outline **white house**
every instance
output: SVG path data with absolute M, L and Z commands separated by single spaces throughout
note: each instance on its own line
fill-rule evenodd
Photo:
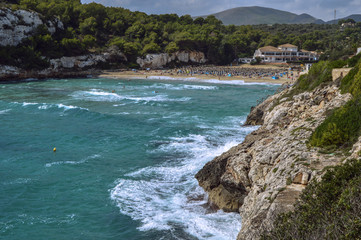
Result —
M 306 61 L 316 61 L 319 59 L 319 55 L 315 52 L 305 50 L 301 49 L 299 52 L 297 46 L 290 44 L 284 44 L 277 47 L 269 46 L 262 47 L 255 51 L 254 56 L 254 58 L 259 57 L 261 58 L 262 62 L 267 63 L 283 63 L 287 62 Z

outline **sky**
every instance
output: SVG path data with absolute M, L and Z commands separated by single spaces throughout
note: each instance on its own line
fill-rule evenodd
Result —
M 237 7 L 256 6 L 267 7 L 299 14 L 306 13 L 316 18 L 319 18 L 325 21 L 334 20 L 334 12 L 336 9 L 336 18 L 341 18 L 346 17 L 352 14 L 361 14 L 361 0 L 255 0 L 251 1 L 247 0 L 82 0 L 82 3 L 96 2 L 108 6 L 121 7 L 129 9 L 133 11 L 140 11 L 149 14 L 156 14 L 175 13 L 179 15 L 183 15 L 188 14 L 192 16 L 197 16 L 206 15 Z

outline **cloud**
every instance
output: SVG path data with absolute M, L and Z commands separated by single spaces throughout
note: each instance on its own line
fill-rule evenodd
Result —
M 176 13 L 179 15 L 189 14 L 193 16 L 197 16 L 210 14 L 236 7 L 251 6 L 259 6 L 272 8 L 291 12 L 299 14 L 306 13 L 318 18 L 325 20 L 329 20 L 333 19 L 335 8 L 337 11 L 337 18 L 341 18 L 352 14 L 361 13 L 361 0 L 295 0 L 256 0 L 252 1 L 244 0 L 82 0 L 83 3 L 88 3 L 94 1 L 102 4 L 108 6 L 124 7 L 133 11 L 141 11 L 150 14 L 155 14 Z

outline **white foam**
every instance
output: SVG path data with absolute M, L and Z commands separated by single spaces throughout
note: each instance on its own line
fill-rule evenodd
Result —
M 206 79 L 208 80 L 203 80 L 204 82 L 216 84 L 220 84 L 235 85 L 281 85 L 281 84 L 265 82 L 246 82 L 243 80 L 224 80 L 210 79 Z
M 89 160 L 91 159 L 95 159 L 100 157 L 102 155 L 95 154 L 90 156 L 89 156 L 79 161 L 59 161 L 45 164 L 45 167 L 49 168 L 50 167 L 58 165 L 77 165 L 85 163 Z
M 207 202 L 206 194 L 199 186 L 194 176 L 207 162 L 241 142 L 244 136 L 254 128 L 242 128 L 238 125 L 245 118 L 229 117 L 224 120 L 229 121 L 226 127 L 217 131 L 212 128 L 204 135 L 192 134 L 185 136 L 176 136 L 156 143 L 156 149 L 149 152 L 166 155 L 171 153 L 181 156 L 174 160 L 170 160 L 160 165 L 139 169 L 124 175 L 127 177 L 117 180 L 114 188 L 110 190 L 110 195 L 122 213 L 142 223 L 138 228 L 141 231 L 169 231 L 176 235 L 177 229 L 181 229 L 198 239 L 235 239 L 241 227 L 241 220 L 238 214 L 225 213 L 220 211 L 209 214 L 204 206 Z
M 4 182 L 3 185 L 9 185 L 20 184 L 24 184 L 28 183 L 32 181 L 32 179 L 28 178 L 18 178 L 14 180 L 9 182 Z
M 0 113 L 0 115 L 5 114 L 6 114 L 10 111 L 12 110 L 10 109 L 4 109 L 6 110 L 1 110 Z
M 210 86 L 194 85 L 183 85 L 183 88 L 186 89 L 204 90 L 216 90 L 219 88 L 215 86 Z
M 269 82 L 246 82 L 243 80 L 228 80 L 208 79 L 203 79 L 195 77 L 183 78 L 179 77 L 159 76 L 149 76 L 148 79 L 163 80 L 171 80 L 186 81 L 203 82 L 217 84 L 239 85 L 281 85 L 281 84 Z
M 25 107 L 26 106 L 32 105 L 36 105 L 39 103 L 32 103 L 24 102 L 21 104 Z M 15 103 L 17 103 L 16 101 Z
M 194 78 L 196 77 L 183 78 L 172 77 L 166 76 L 148 76 L 148 79 L 164 80 L 174 80 L 189 81 L 201 80 L 202 79 Z
M 101 90 L 96 89 L 92 89 L 89 91 L 78 91 L 74 92 L 71 96 L 76 98 L 79 99 L 85 99 L 95 101 L 118 101 L 124 99 L 123 97 L 115 93 L 107 92 L 105 92 Z
M 84 108 L 76 106 L 71 105 L 59 104 L 43 103 L 25 102 L 21 103 L 15 102 L 12 103 L 16 104 L 20 104 L 24 107 L 30 106 L 34 106 L 39 105 L 38 108 L 40 110 L 46 110 L 54 107 L 62 109 L 64 109 L 65 111 L 73 109 L 89 110 L 86 108 Z
M 142 96 L 128 95 L 124 95 L 122 96 L 116 93 L 111 93 L 102 91 L 102 90 L 93 89 L 90 91 L 78 91 L 72 94 L 72 96 L 78 99 L 83 99 L 95 101 L 116 102 L 118 102 L 124 100 L 128 100 L 133 101 L 138 103 L 141 102 L 147 103 L 152 102 L 182 102 L 191 100 L 191 98 L 187 97 L 178 98 L 172 99 L 168 98 L 168 95 L 155 93 L 149 93 L 148 95 Z
M 89 111 L 88 110 L 87 108 L 84 108 L 76 106 L 60 104 L 48 104 L 45 103 L 41 104 L 38 108 L 38 109 L 43 110 L 49 109 L 53 107 L 58 107 L 56 108 L 64 109 L 64 111 L 70 110 L 73 109 L 78 109 L 85 110 Z
M 57 225 L 62 224 L 67 224 L 76 221 L 76 217 L 77 217 L 75 213 L 65 215 L 61 214 L 55 217 L 48 217 L 47 213 L 46 215 L 42 214 L 33 216 L 29 214 L 24 213 L 22 214 L 18 214 L 17 217 L 8 221 L 1 221 L 0 224 L 0 233 L 5 233 L 11 231 L 13 228 L 17 228 L 22 227 L 25 225 L 30 225 L 28 226 L 40 224 L 42 225 L 47 224 Z
M 143 97 L 129 96 L 123 97 L 128 100 L 132 100 L 138 102 L 147 102 L 145 103 L 152 102 L 183 102 L 191 100 L 192 99 L 188 97 L 184 97 L 176 99 L 170 99 L 166 96 L 168 95 L 158 95 L 154 96 L 149 96 Z
M 158 89 L 177 90 L 186 90 L 184 89 L 191 90 L 217 90 L 218 88 L 217 86 L 199 85 L 180 84 L 174 84 L 176 85 L 170 84 L 157 83 L 150 86 L 145 87 L 145 88 L 152 89 Z

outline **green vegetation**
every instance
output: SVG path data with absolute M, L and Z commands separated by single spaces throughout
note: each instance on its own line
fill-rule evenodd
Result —
M 348 239 L 360 239 L 361 233 L 361 160 L 352 160 L 343 165 L 328 169 L 320 182 L 312 181 L 303 192 L 299 202 L 296 206 L 294 211 L 280 215 L 277 220 L 273 229 L 269 232 L 265 232 L 262 237 L 263 240 L 270 239 Z
M 342 79 L 340 88 L 343 93 L 350 93 L 354 96 L 348 103 L 341 107 L 332 111 L 332 112 L 319 127 L 317 127 L 315 131 L 311 136 L 309 144 L 312 146 L 322 147 L 330 150 L 334 150 L 341 147 L 346 149 L 351 148 L 361 134 L 361 73 L 360 68 L 361 64 L 360 59 L 361 55 L 360 54 L 350 59 L 346 62 L 348 66 L 354 66 L 354 68 Z
M 286 98 L 290 99 L 294 96 L 303 92 L 308 91 L 312 91 L 317 87 L 323 84 L 327 84 L 332 82 L 332 68 L 339 68 L 345 66 L 347 63 L 347 61 L 338 60 L 336 61 L 320 61 L 312 66 L 308 74 L 302 75 L 298 78 L 297 82 L 294 85 L 291 90 L 281 96 L 277 99 L 274 100 L 271 110 L 280 103 L 280 99 Z M 299 129 L 294 129 L 292 134 L 296 133 Z
M 100 52 L 113 45 L 117 46 L 119 50 L 125 53 L 130 62 L 134 64 L 137 57 L 150 53 L 159 53 L 164 52 L 173 53 L 179 50 L 194 50 L 204 52 L 210 63 L 219 64 L 227 64 L 239 57 L 246 57 L 253 56 L 254 51 L 258 48 L 267 45 L 275 46 L 286 43 L 297 45 L 300 49 L 315 50 L 325 52 L 323 59 L 333 59 L 346 56 L 354 52 L 361 41 L 361 30 L 358 26 L 347 28 L 341 31 L 339 25 L 297 24 L 283 24 L 248 26 L 225 25 L 213 16 L 193 19 L 190 15 L 179 16 L 175 14 L 150 15 L 140 12 L 133 12 L 124 8 L 106 7 L 98 3 L 81 4 L 80 0 L 17 0 L 0 3 L 0 7 L 5 6 L 14 9 L 25 9 L 39 12 L 46 21 L 58 18 L 64 23 L 64 30 L 59 30 L 53 35 L 49 34 L 45 26 L 40 27 L 34 37 L 24 41 L 20 47 L 28 49 L 28 52 L 33 52 L 33 60 L 39 58 L 36 56 L 44 56 L 46 61 L 54 57 L 79 55 L 90 52 Z M 24 56 L 17 60 L 22 63 L 16 66 L 22 66 L 31 59 Z M 0 58 L 4 63 L 8 57 L 1 53 Z M 0 47 L 0 53 L 7 52 L 8 47 Z M 35 65 L 40 67 L 44 65 L 40 58 Z M 12 55 L 8 58 L 17 57 L 16 53 L 9 51 Z M 13 65 L 13 60 L 8 62 Z
M 356 142 L 361 133 L 361 97 L 359 97 L 350 101 L 345 105 L 333 111 L 333 112 L 315 131 L 311 136 L 310 143 L 312 146 L 333 148 L 340 147 L 351 147 L 354 142 Z
M 336 60 L 338 61 L 321 61 L 313 65 L 308 74 L 304 75 L 301 76 L 296 83 L 294 89 L 293 87 L 292 93 L 293 95 L 306 91 L 311 91 L 315 89 L 317 87 L 324 83 L 327 83 L 332 81 L 332 69 L 334 68 L 338 68 L 343 67 L 346 63 L 347 62 L 340 60 Z

